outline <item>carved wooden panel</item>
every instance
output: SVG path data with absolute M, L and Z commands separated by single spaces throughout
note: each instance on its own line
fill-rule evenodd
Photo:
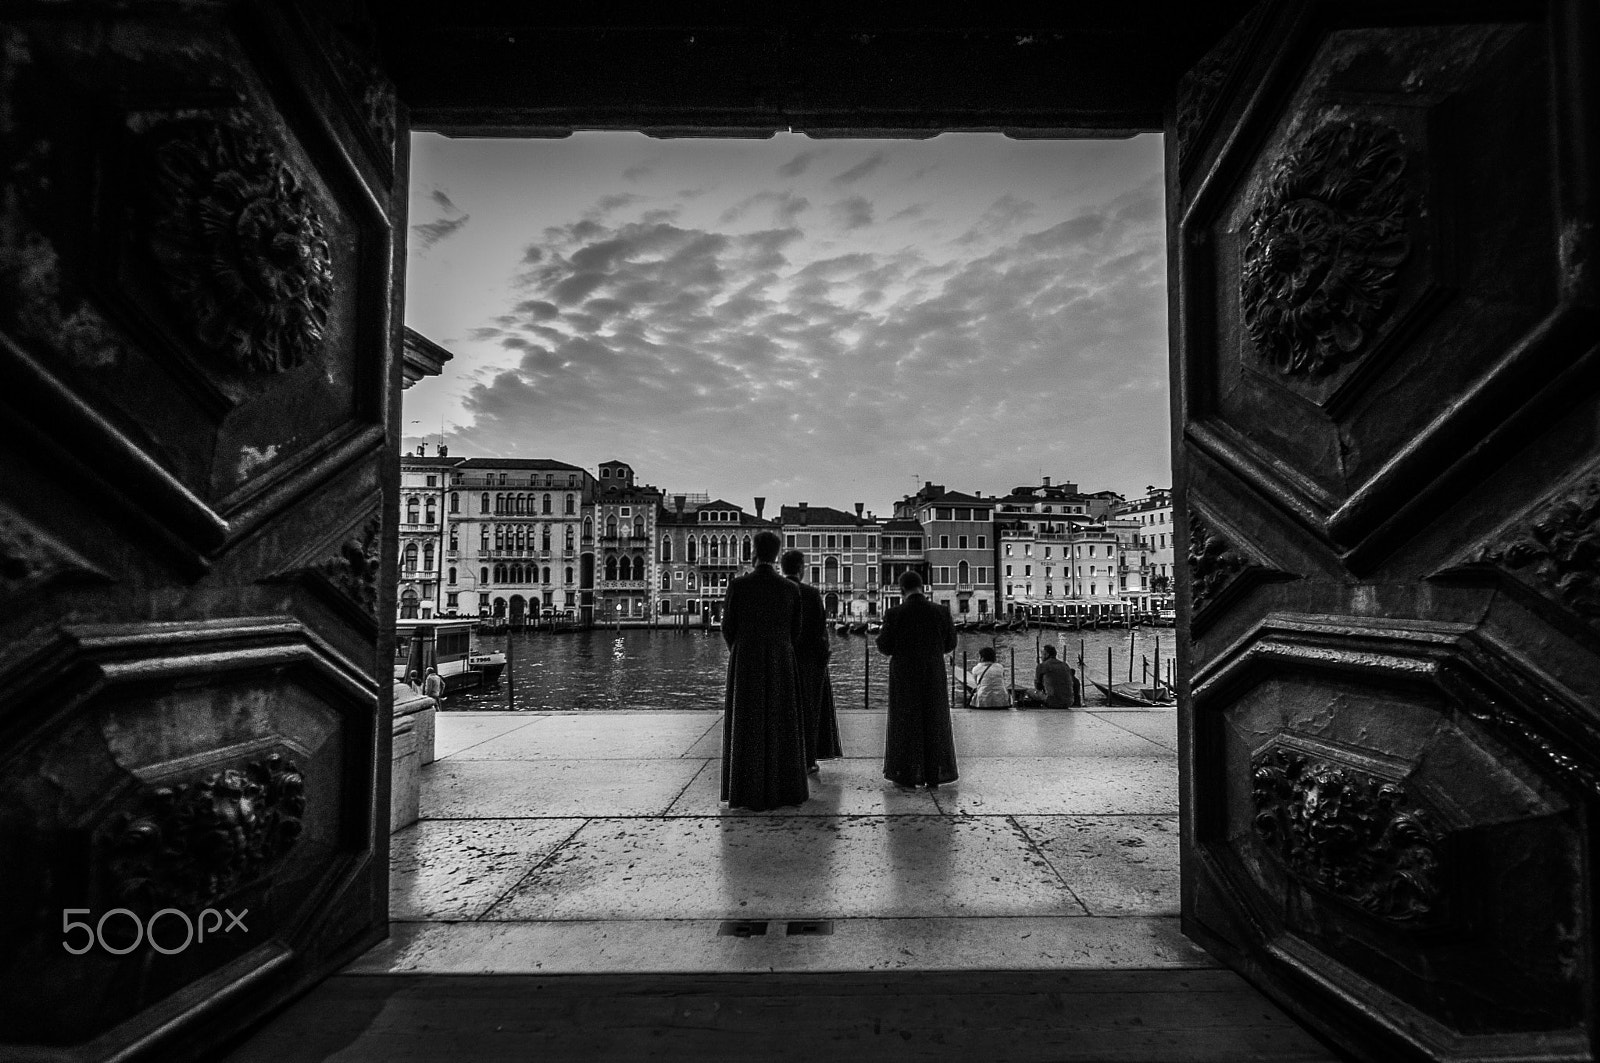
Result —
M 1315 2 L 1279 6 L 1251 29 L 1256 55 L 1216 59 L 1218 116 L 1191 126 L 1173 190 L 1180 451 L 1178 516 L 1192 527 L 1189 563 L 1179 577 L 1181 656 L 1188 669 L 1181 751 L 1193 799 L 1185 829 L 1185 928 L 1358 1059 L 1593 1058 L 1589 989 L 1596 979 L 1590 815 L 1600 794 L 1600 605 L 1595 604 L 1600 404 L 1595 276 L 1569 235 L 1595 231 L 1595 202 L 1573 189 L 1592 186 L 1595 128 L 1574 132 L 1596 54 L 1594 29 L 1563 4 L 1452 24 L 1438 9 L 1404 3 L 1362 10 Z
M 386 392 L 398 366 L 395 223 L 403 208 L 400 116 L 371 57 L 336 59 L 318 18 L 286 3 L 246 1 L 195 5 L 10 4 L 0 30 L 0 408 L 11 428 L 0 472 L 0 867 L 0 1053 L 105 1059 L 138 1044 L 145 1058 L 187 1058 L 355 955 L 384 928 L 387 815 L 373 815 L 389 742 L 386 618 L 393 614 L 394 443 L 397 413 Z M 86 921 L 94 940 L 64 934 L 64 918 Z M 349 86 L 340 79 L 365 62 L 366 81 Z

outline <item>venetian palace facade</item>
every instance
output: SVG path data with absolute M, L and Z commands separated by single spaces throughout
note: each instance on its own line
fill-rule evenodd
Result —
M 754 534 L 769 529 L 806 554 L 806 580 L 821 591 L 829 617 L 875 617 L 899 601 L 897 578 L 909 568 L 922 573 L 930 596 L 961 619 L 1132 609 L 1147 611 L 1169 605 L 1175 545 L 1170 490 L 1154 488 L 1130 502 L 1111 492 L 1081 493 L 1073 482 L 1016 486 L 1004 495 L 958 492 L 930 482 L 894 504 L 894 516 L 882 521 L 855 502 L 853 512 L 804 502 L 779 507 L 774 519 L 765 517 L 766 498 L 755 497 L 753 510 L 703 493 L 671 493 L 638 481 L 628 462 L 601 462 L 595 472 L 551 458 L 455 458 L 443 448 L 401 456 L 399 611 L 402 619 L 448 616 L 503 618 L 506 622 L 686 626 L 719 621 L 728 581 L 751 565 Z

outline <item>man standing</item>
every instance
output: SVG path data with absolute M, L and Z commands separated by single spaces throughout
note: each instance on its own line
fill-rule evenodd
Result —
M 799 694 L 808 772 L 819 772 L 817 760 L 840 758 L 842 753 L 828 667 L 831 650 L 823 602 L 819 590 L 800 581 L 805 559 L 803 552 L 791 548 L 781 556 L 782 573 L 797 586 L 801 595 L 801 630 L 796 652 Z
M 722 634 L 730 650 L 726 687 L 721 774 L 721 798 L 731 806 L 759 810 L 803 803 L 809 797 L 805 749 L 797 697 L 795 645 L 801 636 L 800 590 L 773 567 L 782 541 L 775 532 L 761 531 L 754 538 L 755 570 L 730 582 L 723 609 Z
M 907 788 L 925 785 L 931 788 L 958 779 L 943 655 L 956 649 L 957 639 L 949 610 L 928 601 L 922 593 L 922 579 L 915 571 L 907 571 L 898 582 L 905 600 L 886 612 L 876 646 L 891 658 L 884 776 Z
M 441 706 L 444 699 L 445 689 L 444 683 L 436 668 L 427 668 L 427 674 L 422 687 L 422 693 L 434 699 Z
M 1049 708 L 1070 708 L 1080 703 L 1077 690 L 1076 673 L 1070 666 L 1057 658 L 1056 647 L 1045 644 L 1042 648 L 1042 659 L 1036 668 L 1035 684 L 1037 700 Z

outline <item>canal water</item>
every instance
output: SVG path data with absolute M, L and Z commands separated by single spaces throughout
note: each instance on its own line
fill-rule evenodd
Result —
M 485 689 L 453 694 L 446 705 L 450 710 L 519 711 L 714 711 L 722 709 L 728 653 L 718 630 L 596 629 L 579 632 L 523 632 L 477 638 L 481 650 L 508 650 L 511 677 Z M 1130 635 L 1125 629 L 1100 631 L 1041 631 L 960 634 L 954 661 L 959 671 L 964 651 L 968 667 L 977 664 L 979 647 L 994 645 L 1000 666 L 1015 669 L 1015 685 L 1031 686 L 1039 646 L 1056 644 L 1059 656 L 1077 669 L 1081 649 L 1089 680 L 1106 681 L 1108 649 L 1116 682 L 1129 679 Z M 838 710 L 886 709 L 888 659 L 876 651 L 870 636 L 832 636 L 831 681 Z M 1159 659 L 1164 677 L 1172 660 L 1174 634 L 1171 628 L 1136 628 L 1132 640 L 1133 679 L 1141 680 L 1144 661 Z M 1085 704 L 1104 703 L 1097 689 L 1084 682 Z

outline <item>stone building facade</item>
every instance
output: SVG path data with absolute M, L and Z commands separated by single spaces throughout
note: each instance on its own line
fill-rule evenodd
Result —
M 786 549 L 799 549 L 806 554 L 805 580 L 820 591 L 828 617 L 877 616 L 881 611 L 880 571 L 882 526 L 872 514 L 863 514 L 864 503 L 856 503 L 854 513 L 802 503 L 781 507 L 779 518 Z
M 592 618 L 596 624 L 645 623 L 655 619 L 654 589 L 658 584 L 655 543 L 657 520 L 664 492 L 652 485 L 635 483 L 633 468 L 623 461 L 610 461 L 599 464 L 594 497 L 592 520 L 595 545 L 592 557 L 594 594 Z

